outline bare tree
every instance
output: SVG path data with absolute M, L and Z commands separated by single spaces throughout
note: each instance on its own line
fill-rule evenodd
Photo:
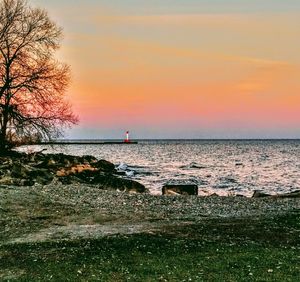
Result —
M 48 140 L 60 136 L 64 127 L 77 123 L 77 119 L 72 112 L 70 105 L 64 100 L 64 94 L 69 83 L 70 71 L 68 65 L 58 62 L 54 57 L 55 51 L 59 48 L 62 37 L 62 30 L 54 22 L 50 20 L 46 11 L 30 7 L 26 0 L 0 0 L 0 150 L 5 150 L 12 142 L 12 137 L 21 139 L 30 136 L 37 136 Z

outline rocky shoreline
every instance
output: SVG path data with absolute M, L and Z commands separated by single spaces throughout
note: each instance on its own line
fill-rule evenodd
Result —
M 21 187 L 38 185 L 49 185 L 54 181 L 64 185 L 77 184 L 95 185 L 99 188 L 106 190 L 113 190 L 122 191 L 130 193 L 148 193 L 149 191 L 144 185 L 127 177 L 126 171 L 120 169 L 116 169 L 114 164 L 103 159 L 99 160 L 91 155 L 81 156 L 75 156 L 63 154 L 44 154 L 42 151 L 29 154 L 13 151 L 8 155 L 0 156 L 0 185 L 17 186 Z M 169 182 L 162 187 L 162 195 L 198 195 L 198 186 L 194 184 L 181 184 Z M 293 191 L 288 193 L 272 195 L 260 190 L 255 190 L 252 196 L 254 198 L 270 197 L 291 198 L 300 198 L 300 190 Z M 234 195 L 237 197 L 245 197 L 242 195 Z M 218 196 L 216 193 L 209 196 Z
M 73 184 L 77 183 L 95 185 L 102 189 L 111 190 L 109 189 L 124 191 L 131 193 L 143 193 L 147 192 L 145 186 L 133 180 L 120 177 L 113 164 L 105 160 L 99 160 L 92 156 L 74 156 L 62 154 L 43 154 L 43 152 L 39 152 L 28 154 L 15 152 L 11 152 L 9 156 L 4 156 L 0 157 L 0 185 L 21 186 L 47 185 L 56 180 L 63 184 Z

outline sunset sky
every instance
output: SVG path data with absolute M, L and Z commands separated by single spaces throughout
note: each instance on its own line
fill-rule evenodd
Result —
M 300 0 L 122 0 L 32 0 L 30 3 L 48 10 L 51 18 L 64 28 L 65 37 L 58 55 L 60 59 L 72 66 L 72 83 L 68 93 L 68 97 L 80 119 L 80 124 L 68 132 L 67 138 L 123 138 L 124 131 L 130 130 L 134 138 L 300 138 Z

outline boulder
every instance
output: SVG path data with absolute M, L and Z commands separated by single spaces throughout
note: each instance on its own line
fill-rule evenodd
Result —
M 43 185 L 47 185 L 51 183 L 54 178 L 54 176 L 52 172 L 46 169 L 33 169 L 29 174 L 31 180 L 35 182 Z
M 18 186 L 33 186 L 34 184 L 34 182 L 32 180 L 28 179 L 14 178 L 7 176 L 0 179 L 0 185 L 4 185 L 11 186 L 11 185 Z
M 198 186 L 194 184 L 167 184 L 163 186 L 162 190 L 162 194 L 165 195 L 198 195 Z
M 96 157 L 88 155 L 84 155 L 86 156 L 79 157 L 79 161 L 83 163 L 90 163 L 88 164 L 94 163 L 98 161 Z
M 265 193 L 259 190 L 255 190 L 252 196 L 252 198 L 258 198 L 267 197 L 271 197 L 272 195 Z
M 19 186 L 32 186 L 36 183 L 31 179 L 16 179 L 14 185 Z
M 295 191 L 282 194 L 272 195 L 265 193 L 262 192 L 258 190 L 255 190 L 253 195 L 252 198 L 270 197 L 277 198 L 300 198 L 300 190 L 297 190 Z
M 98 174 L 94 179 L 94 184 L 100 184 L 103 188 L 107 189 L 111 189 L 132 193 L 143 193 L 147 192 L 147 190 L 144 185 L 138 182 L 133 180 L 125 179 L 112 175 L 108 174 Z
M 10 158 L 4 157 L 0 157 L 0 164 L 1 166 L 5 165 L 3 166 L 12 165 L 13 164 L 13 160 Z
M 117 172 L 113 163 L 110 162 L 102 159 L 103 160 L 101 160 L 91 163 L 92 167 L 96 168 L 102 171 L 111 173 L 115 173 Z
M 4 178 L 3 176 L 0 180 L 0 185 L 13 185 L 14 183 L 14 179 L 12 177 L 6 176 Z
M 96 158 L 92 156 L 84 156 L 82 157 L 78 156 L 74 156 L 62 154 L 46 154 L 48 155 L 38 154 L 35 159 L 35 163 L 31 165 L 40 168 L 45 168 L 54 170 L 56 169 L 69 168 L 74 167 L 80 165 L 89 165 L 98 161 L 97 160 Z
M 126 171 L 117 171 L 113 174 L 121 176 L 126 176 Z
M 109 189 L 118 190 L 131 193 L 143 193 L 148 191 L 145 186 L 135 181 L 121 178 L 115 175 L 94 169 L 86 169 L 84 170 L 67 174 L 58 175 L 59 177 L 58 179 L 64 184 L 80 183 L 84 183 L 96 185 L 104 189 Z
M 102 186 L 103 188 L 108 189 L 118 190 L 128 192 L 145 193 L 147 190 L 144 185 L 136 181 L 122 178 L 118 177 L 118 176 L 107 173 L 104 173 L 100 171 L 90 171 L 86 170 L 76 174 L 76 177 L 87 183 L 94 184 L 98 184 Z
M 44 155 L 41 159 L 43 162 L 44 167 L 47 168 L 49 164 L 53 166 L 55 163 L 55 167 L 59 168 L 66 167 L 70 167 L 75 165 L 79 163 L 76 156 L 72 156 L 63 154 L 59 153 L 61 154 L 52 154 Z
M 128 167 L 128 165 L 124 163 L 122 163 L 118 165 L 117 170 L 120 171 L 125 171 Z
M 48 158 L 45 158 L 45 159 L 34 164 L 33 165 L 34 167 L 48 169 L 54 169 L 60 166 L 59 165 L 52 157 Z
M 28 177 L 29 169 L 25 166 L 19 163 L 13 163 L 12 167 L 11 168 L 11 176 L 15 178 L 26 178 Z
M 82 165 L 77 165 L 67 168 L 63 168 L 57 171 L 56 174 L 58 177 L 62 177 L 70 175 L 72 175 L 80 173 L 84 171 L 96 171 L 96 168 L 91 167 L 89 164 L 80 164 Z
M 283 198 L 300 198 L 300 190 L 298 190 L 288 193 L 276 195 L 276 197 Z

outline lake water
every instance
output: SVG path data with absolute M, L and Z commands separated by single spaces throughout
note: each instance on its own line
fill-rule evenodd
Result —
M 254 190 L 261 190 L 271 193 L 291 192 L 300 188 L 300 140 L 244 140 L 240 141 L 234 140 L 145 140 L 133 145 L 65 145 L 24 147 L 22 150 L 28 151 L 46 148 L 48 153 L 61 153 L 77 155 L 92 155 L 100 159 L 106 159 L 117 165 L 122 164 L 121 167 L 126 170 L 129 177 L 142 183 L 154 194 L 160 194 L 162 186 L 168 182 L 193 183 L 199 185 L 199 194 L 204 195 L 215 193 L 222 195 L 234 195 L 239 194 L 251 196 Z

